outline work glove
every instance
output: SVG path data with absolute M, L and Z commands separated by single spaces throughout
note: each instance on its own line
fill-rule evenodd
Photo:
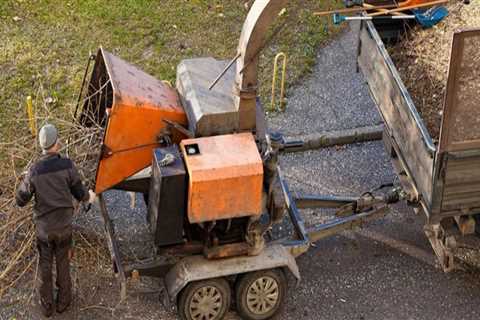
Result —
M 89 204 L 93 204 L 97 198 L 97 196 L 94 191 L 90 189 L 88 192 L 89 193 L 89 197 L 88 202 Z

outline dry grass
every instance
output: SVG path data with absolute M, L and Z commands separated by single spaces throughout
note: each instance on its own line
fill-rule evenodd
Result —
M 33 250 L 35 243 L 35 232 L 32 218 L 31 205 L 21 209 L 15 205 L 15 196 L 16 188 L 24 174 L 16 163 L 27 163 L 27 167 L 39 157 L 39 151 L 36 143 L 32 144 L 32 135 L 26 135 L 2 144 L 1 149 L 5 158 L 9 160 L 10 168 L 0 176 L 1 193 L 0 198 L 0 300 L 7 290 L 16 285 L 28 271 L 36 270 L 37 261 Z M 37 106 L 37 122 L 55 122 L 59 128 L 60 136 L 64 137 L 62 153 L 66 154 L 73 159 L 76 163 L 83 181 L 87 184 L 92 184 L 96 166 L 96 158 L 98 153 L 99 139 L 102 130 L 99 126 L 83 127 L 75 122 L 57 118 L 52 113 L 48 105 L 44 102 L 41 106 Z M 74 237 L 77 241 L 76 250 L 78 254 L 76 258 L 83 266 L 97 266 L 100 259 L 104 265 L 108 260 L 105 246 L 98 237 L 85 231 L 76 229 Z M 22 125 L 28 119 L 17 119 L 18 125 Z M 77 211 L 82 209 L 81 205 L 77 205 Z M 42 95 L 40 86 L 38 95 Z

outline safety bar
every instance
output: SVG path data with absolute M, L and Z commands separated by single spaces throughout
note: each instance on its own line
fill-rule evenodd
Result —
M 114 266 L 114 270 L 119 279 L 120 284 L 121 288 L 120 295 L 122 302 L 126 297 L 126 277 L 124 269 L 118 244 L 115 238 L 114 226 L 109 216 L 104 198 L 102 192 L 98 196 L 98 198 L 101 215 L 103 219 L 106 237 L 108 246 Z

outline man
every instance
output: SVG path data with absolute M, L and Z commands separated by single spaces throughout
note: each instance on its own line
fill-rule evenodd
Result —
M 37 239 L 37 247 L 39 254 L 39 261 L 40 279 L 39 283 L 40 307 L 44 316 L 49 317 L 53 314 L 53 294 L 52 265 L 55 257 L 57 274 L 56 281 L 58 292 L 56 304 L 57 313 L 65 312 L 72 300 L 69 255 L 72 239 L 73 197 L 77 200 L 93 203 L 95 199 L 95 192 L 86 190 L 73 163 L 70 159 L 62 157 L 59 153 L 60 146 L 57 130 L 53 125 L 47 124 L 40 129 L 39 136 L 39 143 L 43 151 L 41 158 L 31 166 L 17 189 L 16 200 L 18 206 L 25 206 L 35 195 L 34 214 L 34 220 Z

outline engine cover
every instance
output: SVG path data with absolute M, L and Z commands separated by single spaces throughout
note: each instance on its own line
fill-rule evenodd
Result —
M 181 61 L 177 68 L 177 88 L 188 118 L 189 125 L 189 129 L 194 132 L 196 137 L 205 136 L 210 136 L 222 134 L 230 134 L 239 130 L 239 113 L 235 105 L 232 91 L 235 75 L 233 67 L 227 72 L 213 89 L 209 91 L 209 85 L 228 63 L 227 61 L 221 61 L 210 58 L 195 58 Z
M 183 140 L 180 144 L 189 176 L 187 211 L 189 222 L 196 223 L 240 217 L 258 215 L 262 214 L 263 170 L 263 164 L 252 133 L 242 133 Z

